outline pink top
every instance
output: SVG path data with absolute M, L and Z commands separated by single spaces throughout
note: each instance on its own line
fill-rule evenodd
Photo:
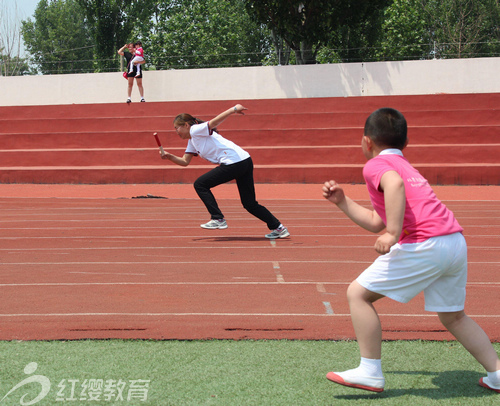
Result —
M 453 214 L 437 197 L 427 181 L 409 162 L 403 155 L 401 151 L 396 149 L 388 149 L 366 163 L 363 173 L 373 207 L 386 225 L 386 217 L 383 191 L 379 190 L 381 178 L 384 173 L 393 170 L 399 174 L 404 182 L 406 197 L 406 206 L 403 224 L 403 230 L 398 243 L 411 243 L 422 242 L 432 237 L 451 234 L 463 231 Z
M 143 48 L 141 47 L 139 47 L 135 49 L 135 55 L 137 56 L 144 57 Z

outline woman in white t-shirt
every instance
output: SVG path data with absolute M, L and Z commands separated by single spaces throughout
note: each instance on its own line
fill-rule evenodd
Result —
M 237 105 L 223 112 L 208 122 L 201 121 L 186 113 L 178 115 L 174 120 L 174 127 L 178 135 L 183 139 L 188 140 L 188 145 L 182 158 L 167 152 L 161 154 L 163 159 L 167 159 L 180 166 L 188 166 L 193 156 L 199 156 L 219 166 L 198 178 L 194 184 L 195 190 L 205 205 L 211 216 L 211 220 L 207 223 L 200 226 L 206 229 L 227 229 L 227 224 L 214 196 L 210 190 L 214 187 L 236 179 L 242 205 L 248 212 L 266 223 L 271 232 L 265 237 L 272 239 L 289 237 L 289 232 L 269 210 L 256 201 L 253 173 L 253 163 L 249 153 L 231 141 L 224 138 L 216 132 L 216 127 L 232 114 L 243 114 L 243 110 L 247 109 L 240 104 Z

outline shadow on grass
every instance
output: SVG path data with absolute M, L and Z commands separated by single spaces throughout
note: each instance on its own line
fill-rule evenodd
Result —
M 386 373 L 386 390 L 379 394 L 358 391 L 357 393 L 350 395 L 343 395 L 335 396 L 336 399 L 352 400 L 384 399 L 401 397 L 406 396 L 414 396 L 437 400 L 460 398 L 482 398 L 489 395 L 499 396 L 493 392 L 478 385 L 479 379 L 486 375 L 477 372 L 465 371 L 460 371 L 431 372 L 425 371 L 391 371 Z M 433 376 L 432 383 L 436 387 L 416 388 L 391 388 L 390 375 L 408 375 Z M 387 385 L 387 378 L 389 378 L 389 385 Z

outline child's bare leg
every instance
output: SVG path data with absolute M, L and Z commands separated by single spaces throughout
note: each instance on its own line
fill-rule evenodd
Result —
M 370 291 L 361 286 L 358 282 L 354 281 L 349 287 L 347 292 L 347 296 L 350 308 L 351 318 L 360 350 L 361 357 L 372 359 L 381 359 L 381 349 L 382 333 L 381 324 L 377 313 L 373 305 L 375 301 L 383 297 L 382 295 Z
M 327 379 L 336 383 L 347 386 L 376 392 L 380 392 L 384 390 L 385 381 L 383 376 L 381 364 L 381 324 L 377 313 L 372 303 L 383 297 L 367 290 L 355 281 L 349 287 L 347 293 L 351 313 L 351 317 L 361 354 L 361 360 L 360 364 L 357 368 L 341 372 L 331 372 L 327 374 Z
M 474 321 L 467 316 L 463 310 L 458 312 L 444 312 L 438 313 L 441 322 L 474 357 L 488 372 L 500 371 L 500 360 L 488 337 L 481 327 Z

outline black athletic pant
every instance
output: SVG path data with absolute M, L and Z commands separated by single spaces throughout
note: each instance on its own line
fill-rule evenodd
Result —
M 243 206 L 248 212 L 266 223 L 269 229 L 273 230 L 279 227 L 280 221 L 265 207 L 259 204 L 256 200 L 255 189 L 253 175 L 253 161 L 250 157 L 242 161 L 234 164 L 224 165 L 220 165 L 207 173 L 199 177 L 194 183 L 194 187 L 198 195 L 205 205 L 211 216 L 211 219 L 223 219 L 224 217 L 210 189 L 217 186 L 228 182 L 232 180 L 236 180 L 241 202 Z

